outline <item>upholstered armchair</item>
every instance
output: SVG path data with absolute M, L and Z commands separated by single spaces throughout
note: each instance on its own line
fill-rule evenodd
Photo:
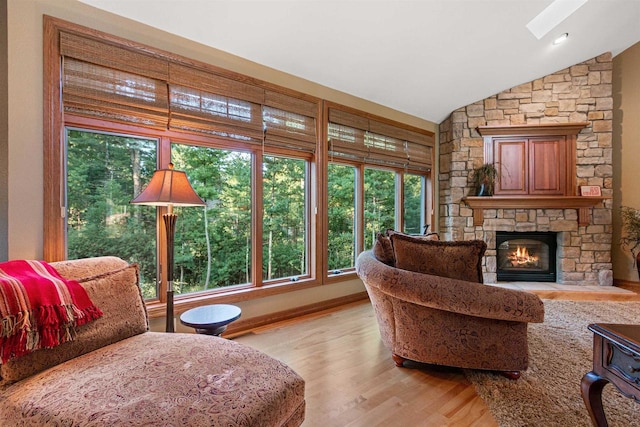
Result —
M 527 326 L 529 322 L 543 322 L 544 310 L 541 300 L 535 294 L 481 284 L 481 276 L 476 282 L 412 271 L 386 264 L 375 257 L 373 251 L 365 251 L 358 256 L 355 269 L 365 285 L 374 309 L 383 343 L 392 353 L 392 357 L 398 367 L 408 360 L 431 364 L 477 369 L 501 371 L 507 377 L 517 379 L 528 364 Z M 465 261 L 453 252 L 447 252 L 445 241 L 434 245 L 445 245 L 445 252 L 440 251 L 440 259 L 431 260 L 440 265 L 438 273 L 450 271 L 459 275 Z M 396 241 L 395 255 L 417 257 L 425 255 L 413 246 L 399 248 L 398 239 L 404 245 L 408 239 L 401 235 Z M 479 265 L 469 265 L 467 260 L 467 268 L 473 276 Z M 461 267 L 453 270 L 443 265 L 447 262 L 453 266 L 458 262 Z M 479 250 L 481 259 L 485 246 Z

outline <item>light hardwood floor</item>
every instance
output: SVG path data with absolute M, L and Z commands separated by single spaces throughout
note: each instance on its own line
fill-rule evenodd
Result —
M 369 301 L 353 304 L 256 329 L 232 339 L 254 347 L 286 363 L 306 380 L 306 417 L 303 427 L 370 427 L 375 426 L 396 427 L 431 426 L 498 426 L 487 408 L 459 369 L 416 364 L 414 369 L 395 367 L 389 352 L 381 343 L 377 324 Z M 526 288 L 544 298 L 559 299 L 640 300 L 637 293 L 611 292 L 594 289 L 563 291 L 533 285 Z

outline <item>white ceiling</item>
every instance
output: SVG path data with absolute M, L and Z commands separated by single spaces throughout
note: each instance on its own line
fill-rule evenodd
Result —
M 439 124 L 454 110 L 514 86 L 530 81 L 609 51 L 615 56 L 640 40 L 640 0 L 590 0 L 539 40 L 526 27 L 527 23 L 547 7 L 551 0 L 282 0 L 80 0 L 80 1 L 276 69 Z M 566 31 L 570 36 L 564 44 L 553 46 L 551 41 Z

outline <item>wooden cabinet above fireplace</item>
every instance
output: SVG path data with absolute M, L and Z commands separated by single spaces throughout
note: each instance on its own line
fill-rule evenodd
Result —
M 492 138 L 494 158 L 494 162 L 498 171 L 498 177 L 495 187 L 494 195 L 566 195 L 571 192 L 567 189 L 566 147 L 567 143 L 565 136 L 551 136 L 549 137 L 507 137 Z
M 498 174 L 494 195 L 499 196 L 516 195 L 522 197 L 533 196 L 573 196 L 577 194 L 576 177 L 576 135 L 589 123 L 572 123 L 533 125 L 481 126 L 476 129 L 484 139 L 484 162 L 495 164 Z
M 589 210 L 610 197 L 579 197 L 577 186 L 576 157 L 576 145 L 577 135 L 588 123 L 581 122 L 556 124 L 499 126 L 481 126 L 476 129 L 484 139 L 484 161 L 495 165 L 498 171 L 498 177 L 493 197 L 466 197 L 462 200 L 473 209 L 474 225 L 481 226 L 483 222 L 483 209 L 513 208 L 518 209 L 560 209 L 573 208 L 578 210 L 578 222 L 580 226 L 589 224 Z

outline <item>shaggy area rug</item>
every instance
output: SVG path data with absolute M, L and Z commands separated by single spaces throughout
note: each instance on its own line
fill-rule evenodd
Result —
M 490 372 L 465 370 L 465 375 L 474 385 L 478 393 L 484 400 L 501 427 L 547 426 L 559 426 L 568 427 L 583 426 L 588 427 L 592 425 L 580 393 L 581 376 L 592 369 L 593 351 L 593 333 L 586 328 L 592 323 L 640 324 L 640 302 L 612 302 L 545 300 L 545 321 L 541 324 L 529 324 L 529 367 L 516 382 Z M 622 396 L 613 385 L 607 384 L 603 391 L 603 405 L 610 426 L 640 426 L 640 404 Z

